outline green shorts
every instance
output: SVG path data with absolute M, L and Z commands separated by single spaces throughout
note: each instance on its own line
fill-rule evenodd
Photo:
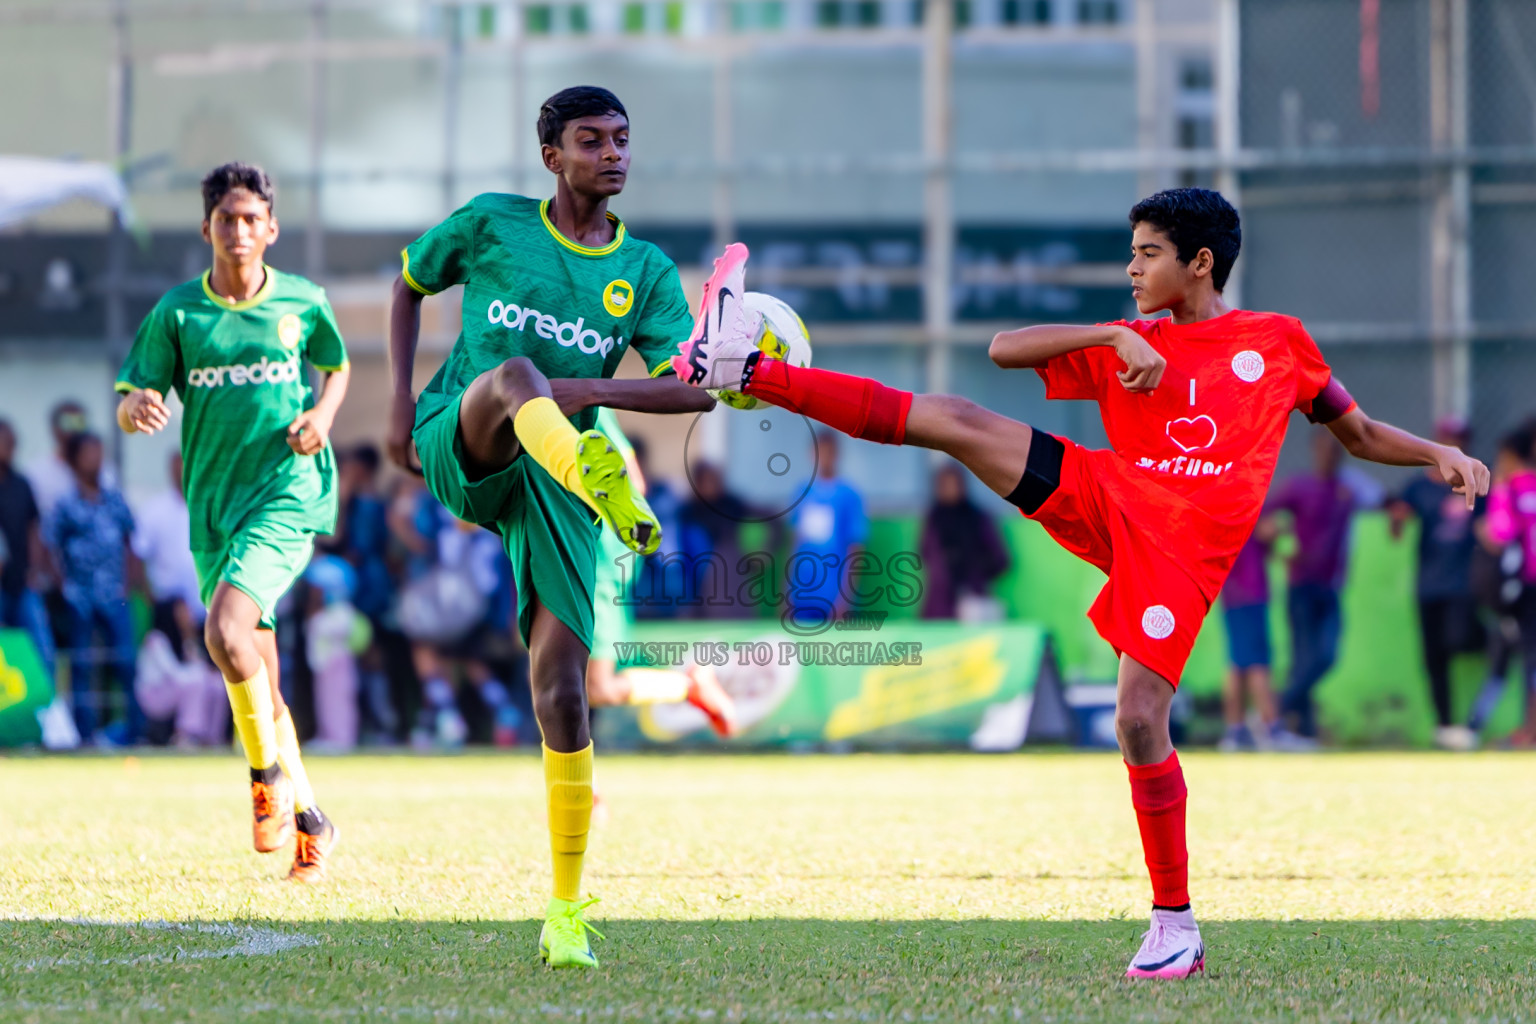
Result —
M 604 530 L 601 534 L 597 550 L 595 576 L 593 641 L 590 650 L 592 658 L 618 661 L 615 644 L 629 640 L 632 615 L 630 608 L 621 602 L 621 585 L 623 581 L 623 563 L 619 561 L 629 554 L 629 549 L 610 531 Z
M 594 575 L 600 526 L 588 506 L 552 478 L 542 467 L 521 452 L 507 468 L 477 480 L 470 480 L 463 470 L 463 452 L 458 426 L 461 395 L 425 421 L 417 424 L 413 436 L 429 490 L 452 514 L 462 520 L 491 529 L 500 535 L 514 569 L 518 603 L 519 629 L 525 644 L 529 641 L 535 597 L 592 650 Z
M 292 525 L 277 514 L 264 514 L 258 511 L 246 519 L 235 532 L 216 547 L 191 551 L 200 584 L 200 596 L 205 606 L 209 605 L 219 584 L 224 581 L 249 596 L 259 607 L 261 614 L 259 629 L 275 629 L 275 609 L 278 602 L 309 565 L 313 550 L 314 531 Z

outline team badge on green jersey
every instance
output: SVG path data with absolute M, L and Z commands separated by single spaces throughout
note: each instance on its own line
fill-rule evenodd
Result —
M 621 318 L 628 314 L 633 304 L 633 289 L 629 282 L 622 279 L 616 279 L 608 284 L 603 293 L 603 301 L 604 307 L 610 315 Z

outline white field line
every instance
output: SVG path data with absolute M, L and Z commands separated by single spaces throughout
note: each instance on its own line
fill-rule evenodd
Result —
M 818 1022 L 869 1022 L 873 1024 L 895 1021 L 913 1024 L 952 1024 L 954 1018 L 930 1013 L 856 1011 L 848 1008 L 764 1013 L 754 1010 L 662 1008 L 642 1009 L 609 1006 L 565 1007 L 544 1003 L 538 1007 L 538 1013 L 564 1021 L 673 1022 L 705 1022 L 709 1024 L 811 1024 Z M 341 1019 L 418 1020 L 442 1021 L 527 1020 L 530 1007 L 377 1006 L 330 1007 L 306 1011 L 303 1018 L 315 1020 Z M 26 1001 L 0 1002 L 0 1008 L 68 1014 L 101 1013 L 107 1008 L 97 1003 L 41 1003 Z M 1034 1017 L 1025 1007 L 975 1006 L 967 1019 L 1027 1020 Z M 226 1011 L 238 1017 L 252 1017 L 270 1021 L 274 1014 L 292 1010 L 292 1006 L 262 1003 L 233 1007 Z M 144 999 L 137 1008 L 147 1012 L 169 1012 L 159 1000 Z M 121 1005 L 109 1008 L 120 1013 Z
M 214 949 L 185 950 L 178 945 L 174 952 L 146 954 L 124 958 L 108 958 L 89 956 L 74 958 L 45 958 L 22 962 L 16 965 L 24 969 L 47 967 L 89 965 L 133 965 L 250 956 L 268 956 L 294 949 L 319 945 L 319 939 L 303 933 L 285 932 L 255 926 L 218 923 L 183 923 L 153 920 L 135 922 L 85 918 L 32 918 L 12 917 L 4 919 L 17 922 L 32 921 L 94 927 L 133 928 L 170 932 L 222 935 L 236 940 L 233 944 Z

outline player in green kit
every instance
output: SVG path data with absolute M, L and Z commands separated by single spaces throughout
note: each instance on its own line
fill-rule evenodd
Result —
M 555 196 L 544 201 L 506 194 L 479 195 L 405 249 L 390 320 L 392 398 L 388 442 L 391 459 L 410 469 L 413 441 L 429 488 L 453 515 L 499 533 L 515 569 L 521 633 L 529 649 L 534 708 L 544 739 L 544 769 L 553 866 L 553 889 L 539 943 L 540 954 L 553 967 L 596 967 L 579 891 L 592 807 L 592 758 L 585 676 L 593 629 L 594 572 L 598 531 L 606 526 L 637 553 L 653 552 L 661 539 L 654 515 L 628 480 L 622 456 L 594 426 L 597 406 L 656 413 L 701 412 L 714 401 L 671 376 L 667 357 L 694 326 L 675 266 L 654 246 L 632 238 L 606 205 L 625 185 L 630 158 L 628 114 L 613 93 L 591 86 L 561 91 L 543 104 L 537 121 L 543 163 L 556 179 Z M 446 362 L 417 399 L 411 385 L 422 298 L 462 283 L 462 331 Z M 655 380 L 610 380 L 627 348 L 636 349 Z
M 215 169 L 201 182 L 205 213 L 202 230 L 213 251 L 213 269 L 167 293 L 143 321 L 118 379 L 120 427 L 127 432 L 154 433 L 170 424 L 164 396 L 174 388 L 184 405 L 181 441 L 192 550 L 208 615 L 204 632 L 209 652 L 224 675 L 239 736 L 251 769 L 254 845 L 260 853 L 280 849 L 297 828 L 296 854 L 289 878 L 307 883 L 322 880 L 338 831 L 318 806 L 304 768 L 291 716 L 280 693 L 273 615 L 276 604 L 309 563 L 314 535 L 333 531 L 338 511 L 334 459 L 327 435 L 348 386 L 348 358 L 329 303 L 319 285 L 264 265 L 264 252 L 278 236 L 272 183 L 260 168 L 233 162 Z M 308 385 L 305 361 L 326 376 L 317 399 Z

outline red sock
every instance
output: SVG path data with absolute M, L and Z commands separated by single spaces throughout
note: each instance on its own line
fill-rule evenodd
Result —
M 1151 765 L 1127 765 L 1130 778 L 1131 791 L 1156 906 L 1174 908 L 1189 905 L 1186 835 L 1186 806 L 1187 790 L 1176 751 L 1163 762 Z
M 762 357 L 757 360 L 742 390 L 746 394 L 825 424 L 854 437 L 889 444 L 903 444 L 907 417 L 913 394 L 891 388 L 871 379 L 808 367 L 795 367 L 778 360 Z

